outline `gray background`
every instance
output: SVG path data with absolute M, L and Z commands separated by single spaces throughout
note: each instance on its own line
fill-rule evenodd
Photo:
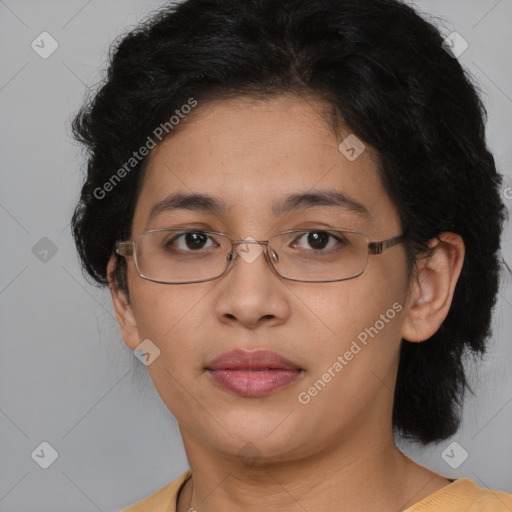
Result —
M 83 99 L 86 85 L 94 85 L 102 75 L 110 42 L 163 1 L 107 0 L 52 1 L 0 0 L 0 153 L 1 168 L 0 213 L 1 232 L 0 301 L 1 342 L 0 375 L 0 512 L 59 512 L 112 511 L 120 509 L 156 491 L 188 468 L 176 421 L 161 402 L 139 362 L 121 340 L 108 292 L 89 285 L 81 274 L 70 233 L 69 222 L 79 190 L 84 159 L 78 146 L 71 140 L 69 123 Z M 483 486 L 512 492 L 512 375 L 512 319 L 512 290 L 509 277 L 501 291 L 494 321 L 494 334 L 487 359 L 472 376 L 477 396 L 467 398 L 462 429 L 451 440 L 424 449 L 400 443 L 412 458 L 450 477 L 467 476 Z M 510 212 L 512 208 L 511 170 L 512 90 L 511 42 L 512 0 L 439 0 L 415 2 L 422 12 L 447 19 L 440 25 L 445 36 L 456 29 L 470 45 L 459 58 L 481 87 L 489 113 L 488 138 L 500 172 L 505 175 L 503 193 Z M 48 59 L 42 59 L 30 46 L 42 31 L 48 31 L 60 46 Z M 42 469 L 30 455 L 45 440 L 58 452 L 58 457 L 48 469 Z M 462 458 L 461 448 L 448 446 L 455 440 L 469 455 L 457 469 L 451 469 L 441 455 L 447 447 L 452 461 Z M 504 257 L 512 265 L 511 229 L 507 224 L 504 236 Z

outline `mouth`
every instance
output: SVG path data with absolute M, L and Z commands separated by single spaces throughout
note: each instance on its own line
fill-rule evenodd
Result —
M 205 369 L 211 375 L 213 382 L 224 390 L 245 397 L 256 397 L 265 396 L 281 388 L 291 384 L 303 374 L 304 370 L 294 363 L 274 352 L 264 351 L 247 352 L 240 350 L 235 350 L 221 355 L 208 364 Z

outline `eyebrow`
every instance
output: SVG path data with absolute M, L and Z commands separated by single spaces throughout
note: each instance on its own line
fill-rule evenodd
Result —
M 369 212 L 364 205 L 349 197 L 345 194 L 338 191 L 326 190 L 292 194 L 278 200 L 272 207 L 272 212 L 274 216 L 280 216 L 293 211 L 301 210 L 317 206 L 323 206 L 334 207 L 355 213 L 362 216 L 368 216 Z M 192 194 L 174 193 L 154 204 L 150 211 L 149 218 L 153 217 L 165 212 L 170 212 L 179 209 L 217 214 L 221 214 L 227 212 L 227 204 L 219 198 L 210 195 L 193 193 Z

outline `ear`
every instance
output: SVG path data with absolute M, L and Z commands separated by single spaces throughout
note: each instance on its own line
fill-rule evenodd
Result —
M 116 257 L 114 253 L 111 256 L 107 266 L 107 273 L 109 288 L 111 293 L 115 314 L 121 329 L 121 332 L 126 345 L 134 351 L 140 343 L 140 339 L 133 311 L 128 299 L 125 293 L 119 289 L 111 274 L 115 268 L 116 264 Z
M 420 342 L 428 339 L 438 330 L 448 314 L 451 305 L 456 284 L 462 270 L 465 252 L 464 242 L 459 235 L 448 232 L 443 232 L 436 238 L 430 240 L 429 245 L 430 249 L 424 257 L 418 259 L 411 283 L 410 293 L 406 305 L 406 311 L 402 328 L 402 338 L 412 342 Z

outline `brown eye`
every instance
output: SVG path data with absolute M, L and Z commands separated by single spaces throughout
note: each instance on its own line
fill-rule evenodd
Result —
M 181 250 L 190 251 L 196 251 L 209 246 L 206 245 L 210 237 L 206 233 L 200 232 L 186 232 L 174 236 L 164 244 L 166 248 L 173 247 Z
M 344 241 L 338 237 L 326 231 L 313 231 L 302 234 L 294 243 L 294 247 L 298 246 L 298 248 L 317 251 L 322 251 L 326 249 L 331 249 L 337 245 L 343 245 Z M 298 245 L 300 239 L 303 241 L 303 245 Z

